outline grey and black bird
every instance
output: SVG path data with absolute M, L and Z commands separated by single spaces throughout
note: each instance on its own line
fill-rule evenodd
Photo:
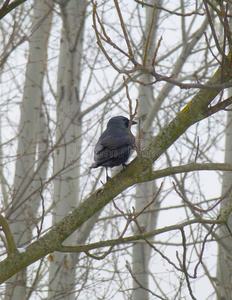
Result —
M 123 116 L 117 116 L 112 118 L 108 121 L 106 130 L 102 134 L 99 139 L 95 147 L 94 152 L 94 164 L 89 168 L 96 168 L 101 166 L 106 167 L 107 181 L 110 180 L 107 172 L 107 168 L 110 167 L 110 168 L 121 165 L 121 163 L 124 169 L 126 166 L 125 162 L 127 161 L 130 155 L 131 150 L 133 149 L 134 139 L 133 135 L 128 131 L 129 127 L 129 119 Z M 138 124 L 134 120 L 131 125 Z

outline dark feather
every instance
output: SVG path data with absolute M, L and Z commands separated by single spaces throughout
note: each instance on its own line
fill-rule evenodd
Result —
M 116 116 L 118 117 L 111 118 L 107 124 L 107 128 L 100 137 L 95 147 L 94 152 L 94 159 L 95 163 L 90 167 L 95 168 L 100 166 L 111 167 L 118 166 L 125 163 L 128 159 L 131 151 L 133 147 L 133 139 L 132 135 L 128 132 L 129 120 L 122 116 Z M 136 122 L 131 123 L 136 125 Z

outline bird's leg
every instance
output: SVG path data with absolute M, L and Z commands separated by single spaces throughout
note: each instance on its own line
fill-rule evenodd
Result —
M 108 176 L 108 170 L 106 166 L 106 180 L 107 182 L 111 181 L 111 177 Z
M 123 170 L 127 169 L 127 164 L 123 163 L 122 162 Z

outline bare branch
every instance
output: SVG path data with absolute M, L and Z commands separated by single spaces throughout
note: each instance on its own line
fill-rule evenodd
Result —
M 175 183 L 173 183 L 173 186 L 176 192 L 180 197 L 191 209 L 201 213 L 207 213 L 212 210 L 220 204 L 228 195 L 231 192 L 232 188 L 232 184 L 231 186 L 228 190 L 216 203 L 217 204 L 215 204 L 211 207 L 207 209 L 202 209 L 195 206 L 182 195 L 177 189 Z
M 201 16 L 205 15 L 205 12 L 202 12 L 202 13 L 196 10 L 192 12 L 188 13 L 179 13 L 175 11 L 171 10 L 169 10 L 161 6 L 155 5 L 157 10 L 158 9 L 159 9 L 174 15 L 185 17 L 191 16 L 196 14 L 197 15 L 201 15 Z M 147 6 L 153 8 L 154 8 L 154 5 L 143 1 L 137 0 L 133 0 L 137 3 L 142 5 L 143 6 Z
M 8 249 L 8 255 L 9 255 L 17 251 L 17 249 L 16 245 L 14 241 L 14 238 L 10 229 L 9 225 L 7 221 L 3 216 L 4 215 L 0 214 L 0 224 L 5 235 L 7 243 Z
M 18 6 L 27 1 L 28 0 L 15 0 L 14 2 L 10 3 L 9 4 L 10 0 L 5 0 L 5 1 L 0 9 L 0 19 L 4 18 L 5 16 Z
M 142 233 L 135 235 L 132 236 L 115 239 L 103 241 L 101 241 L 94 243 L 86 245 L 71 246 L 67 246 L 61 245 L 56 248 L 56 251 L 65 252 L 86 252 L 95 249 L 123 244 L 130 243 L 132 243 L 139 240 L 144 240 L 145 242 L 149 241 L 147 239 L 163 233 L 178 230 L 176 231 L 180 230 L 185 227 L 189 226 L 193 224 L 225 224 L 225 220 L 223 219 L 214 220 L 208 219 L 203 219 L 199 218 L 197 219 L 189 220 L 184 222 L 180 224 L 168 226 L 161 228 L 157 229 L 153 231 Z M 149 244 L 155 251 L 159 250 L 156 247 L 149 242 Z M 169 260 L 169 263 L 174 265 L 174 266 L 177 270 L 181 271 L 181 269 L 176 266 Z
M 187 251 L 186 242 L 186 238 L 185 234 L 184 229 L 179 230 L 181 231 L 182 239 L 183 250 L 183 254 L 182 267 L 184 273 L 188 288 L 189 292 L 190 295 L 193 300 L 197 300 L 193 294 L 193 293 L 190 282 L 189 277 L 190 277 L 188 273 L 186 264 L 187 260 Z
M 166 168 L 164 169 L 151 172 L 142 174 L 138 177 L 136 182 L 144 182 L 154 180 L 160 178 L 166 177 L 172 175 L 182 173 L 186 173 L 194 171 L 202 171 L 206 170 L 211 171 L 232 171 L 232 164 L 222 163 L 192 163 L 185 165 Z
M 159 299 L 166 300 L 166 298 L 164 298 L 155 293 L 150 289 L 145 288 L 137 279 L 135 275 L 134 275 L 132 270 L 128 262 L 126 264 L 127 271 L 128 270 L 132 277 L 138 285 L 141 288 L 147 291 L 152 295 Z

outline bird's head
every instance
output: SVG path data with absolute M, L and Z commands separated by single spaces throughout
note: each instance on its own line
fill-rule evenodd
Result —
M 129 119 L 123 116 L 118 116 L 111 118 L 108 122 L 107 127 L 116 127 L 126 129 L 129 127 Z M 133 125 L 137 124 L 137 122 L 133 121 L 132 124 Z

